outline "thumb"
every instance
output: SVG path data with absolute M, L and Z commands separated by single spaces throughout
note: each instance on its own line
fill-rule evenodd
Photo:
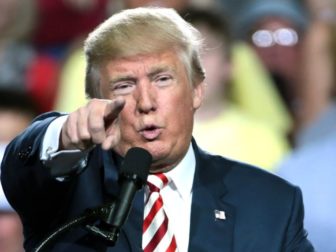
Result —
M 112 134 L 108 135 L 104 141 L 103 140 L 102 147 L 105 151 L 106 150 L 112 149 L 114 147 L 119 143 L 120 139 L 120 133 L 119 129 L 115 129 L 117 130 Z

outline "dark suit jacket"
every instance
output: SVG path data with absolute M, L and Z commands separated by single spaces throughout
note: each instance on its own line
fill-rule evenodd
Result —
M 314 251 L 307 238 L 303 226 L 303 207 L 301 191 L 296 187 L 291 185 L 282 179 L 264 171 L 241 163 L 205 153 L 193 141 L 193 146 L 196 157 L 196 168 L 193 186 L 193 194 L 190 225 L 189 251 L 195 252 L 200 251 L 247 252 Z M 90 153 L 87 168 L 79 175 L 73 176 L 61 183 L 50 176 L 49 170 L 39 159 L 40 146 L 46 129 L 49 124 L 58 114 L 54 113 L 40 117 L 21 135 L 10 144 L 6 151 L 2 168 L 2 181 L 5 193 L 12 205 L 20 215 L 24 225 L 25 239 L 25 246 L 28 252 L 34 247 L 49 233 L 62 223 L 79 215 L 87 208 L 93 208 L 110 200 L 118 194 L 118 186 L 116 182 L 118 175 L 116 161 L 112 152 L 103 151 L 97 147 Z M 130 215 L 122 229 L 116 247 L 108 248 L 91 235 L 83 228 L 77 228 L 60 237 L 49 251 L 141 251 L 142 224 L 144 203 L 143 189 L 135 197 Z M 225 211 L 226 219 L 215 219 L 215 210 Z

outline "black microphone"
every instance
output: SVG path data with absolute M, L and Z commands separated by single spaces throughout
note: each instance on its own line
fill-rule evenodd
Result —
M 114 243 L 118 237 L 120 229 L 125 222 L 129 214 L 136 191 L 142 188 L 146 184 L 150 166 L 152 161 L 152 157 L 150 153 L 146 150 L 138 147 L 130 148 L 126 154 L 121 168 L 118 181 L 120 185 L 120 190 L 119 195 L 116 201 L 114 206 L 111 208 L 109 213 L 105 220 L 105 224 L 109 227 L 111 232 L 114 234 L 112 239 Z

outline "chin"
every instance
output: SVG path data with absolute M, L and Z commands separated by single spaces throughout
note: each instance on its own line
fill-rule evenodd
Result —
M 151 144 L 147 144 L 142 148 L 144 148 L 150 152 L 153 157 L 153 160 L 159 160 L 168 156 L 170 151 L 162 144 L 158 143 L 149 143 Z

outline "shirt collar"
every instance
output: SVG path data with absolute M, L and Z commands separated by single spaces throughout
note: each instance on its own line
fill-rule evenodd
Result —
M 192 191 L 192 187 L 195 170 L 196 163 L 195 154 L 191 144 L 190 144 L 189 148 L 185 156 L 182 160 L 175 168 L 165 174 L 170 177 L 171 181 L 170 187 L 171 185 L 175 190 L 176 189 L 183 199 L 187 199 L 190 195 Z

